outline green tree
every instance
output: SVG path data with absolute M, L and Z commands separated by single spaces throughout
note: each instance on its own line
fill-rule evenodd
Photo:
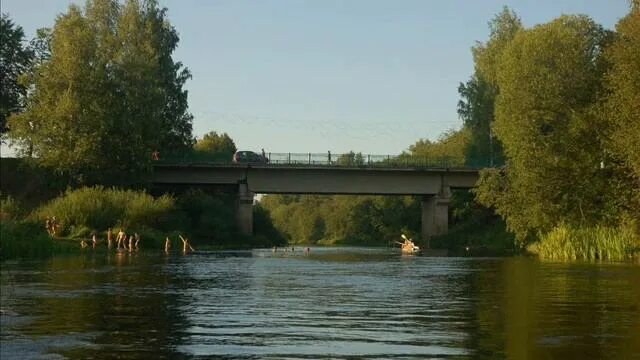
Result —
M 465 157 L 468 165 L 499 165 L 504 163 L 504 157 L 500 141 L 496 139 L 492 131 L 494 116 L 495 99 L 499 92 L 499 86 L 497 76 L 499 60 L 504 50 L 522 28 L 521 20 L 510 8 L 504 7 L 501 13 L 497 14 L 489 23 L 490 33 L 489 40 L 485 43 L 478 43 L 472 50 L 475 66 L 475 74 L 465 83 L 460 85 L 458 89 L 461 99 L 458 104 L 458 113 L 463 121 L 465 128 L 470 129 L 469 140 L 465 150 Z
M 189 75 L 188 71 L 172 60 L 171 55 L 178 41 L 176 32 L 166 19 L 164 9 L 159 9 L 156 1 L 129 0 L 123 5 L 114 0 L 88 0 L 84 10 L 74 5 L 57 18 L 49 40 L 45 33 L 41 35 L 45 57 L 32 73 L 26 112 L 10 118 L 10 138 L 25 152 L 33 152 L 40 163 L 68 174 L 83 183 L 100 182 L 122 183 L 132 181 L 149 168 L 151 152 L 180 146 L 191 149 L 191 116 L 187 111 L 186 91 L 181 89 Z M 50 56 L 45 50 L 50 46 Z
M 612 66 L 606 76 L 607 97 L 604 101 L 602 116 L 603 121 L 611 125 L 611 129 L 606 146 L 606 156 L 603 164 L 609 172 L 617 173 L 619 181 L 611 182 L 612 186 L 617 190 L 623 225 L 635 225 L 636 235 L 640 238 L 640 150 L 640 102 L 640 47 L 640 0 L 634 0 L 631 5 L 631 10 L 629 14 L 620 20 L 616 27 L 617 33 L 614 41 L 610 47 L 606 49 L 605 56 Z
M 237 150 L 235 143 L 227 133 L 223 133 L 219 134 L 215 131 L 211 131 L 203 136 L 203 138 L 198 140 L 194 146 L 197 151 L 209 154 L 212 154 L 223 159 L 229 160 Z
M 21 26 L 14 24 L 7 14 L 0 15 L 0 74 L 2 74 L 0 90 L 0 134 L 7 132 L 7 119 L 10 114 L 22 111 L 27 88 L 19 82 L 19 77 L 27 71 L 31 63 L 33 57 L 33 53 L 29 47 L 24 44 L 24 32 Z
M 442 163 L 448 166 L 461 166 L 465 164 L 465 150 L 470 140 L 470 132 L 467 128 L 460 130 L 449 130 L 442 134 L 437 141 L 431 141 L 427 139 L 421 139 L 409 147 L 410 155 L 421 159 L 425 159 L 430 163 Z
M 496 171 L 484 173 L 478 192 L 478 198 L 483 204 L 495 207 L 498 213 L 504 217 L 510 230 L 523 242 L 533 237 L 537 231 L 547 231 L 561 222 L 580 224 L 604 221 L 611 212 L 607 207 L 613 196 L 608 186 L 611 174 L 601 170 L 603 124 L 594 117 L 594 107 L 602 90 L 602 78 L 606 68 L 601 53 L 611 36 L 586 16 L 563 16 L 553 21 L 527 30 L 519 31 L 503 52 L 498 62 L 497 82 L 500 90 L 496 102 L 495 133 L 503 145 L 509 164 L 503 172 Z
M 640 1 L 635 0 L 632 5 L 631 12 L 618 23 L 616 27 L 617 32 L 615 40 L 607 50 L 606 55 L 612 66 L 607 76 L 607 88 L 610 92 L 606 102 L 606 116 L 613 125 L 613 130 L 610 138 L 612 155 L 623 161 L 627 167 L 632 170 L 638 184 L 640 184 L 640 70 Z
M 361 152 L 357 153 L 352 152 L 351 150 L 349 153 L 342 154 L 337 158 L 336 162 L 338 165 L 345 166 L 360 166 L 364 165 L 365 161 L 363 156 Z

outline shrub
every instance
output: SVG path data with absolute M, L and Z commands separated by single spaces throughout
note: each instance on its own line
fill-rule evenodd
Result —
M 28 222 L 0 221 L 0 258 L 5 259 L 10 258 L 33 257 L 45 257 L 50 255 L 53 251 L 54 246 L 53 241 L 46 232 L 43 227 L 36 223 Z
M 72 229 L 76 232 L 83 227 L 90 229 L 103 230 L 116 225 L 128 227 L 154 227 L 166 217 L 174 207 L 174 199 L 169 196 L 162 196 L 156 199 L 142 191 L 107 189 L 101 186 L 80 188 L 76 190 L 67 190 L 64 195 L 53 200 L 36 210 L 33 217 L 42 223 L 45 218 L 55 216 L 60 224 L 59 235 L 69 235 Z
M 23 215 L 23 209 L 18 203 L 15 199 L 9 196 L 4 199 L 0 198 L 0 220 L 15 220 L 19 218 Z

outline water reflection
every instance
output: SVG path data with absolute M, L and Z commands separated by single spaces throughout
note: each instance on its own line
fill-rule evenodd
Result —
M 262 251 L 199 253 L 189 255 L 129 254 L 94 254 L 89 252 L 79 256 L 54 258 L 48 261 L 2 263 L 0 333 L 2 359 L 60 355 L 69 358 L 190 358 L 195 357 L 272 358 L 443 358 L 632 358 L 640 353 L 640 267 L 630 265 L 562 264 L 544 263 L 522 258 L 496 259 L 473 259 L 406 257 L 386 250 L 349 248 L 345 249 L 312 249 L 310 254 Z

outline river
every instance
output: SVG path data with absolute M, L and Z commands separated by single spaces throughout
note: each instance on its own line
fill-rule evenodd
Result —
M 548 263 L 526 258 L 449 258 L 405 256 L 387 249 L 347 248 L 312 248 L 310 254 L 265 250 L 241 252 L 199 252 L 187 255 L 148 253 L 118 255 L 89 251 L 81 255 L 55 257 L 47 260 L 4 262 L 1 273 L 0 358 L 5 359 L 199 358 L 350 359 L 414 359 L 437 358 L 470 359 L 627 359 L 640 358 L 640 266 L 628 264 Z

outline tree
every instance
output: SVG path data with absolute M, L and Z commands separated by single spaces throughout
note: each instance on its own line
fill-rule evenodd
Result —
M 19 77 L 27 71 L 33 58 L 33 53 L 29 47 L 24 45 L 24 32 L 21 26 L 18 26 L 13 23 L 7 14 L 0 15 L 0 74 L 2 74 L 0 90 L 0 134 L 7 132 L 7 119 L 10 114 L 22 111 L 24 107 L 24 98 L 26 95 L 26 88 L 19 81 Z
M 606 146 L 606 153 L 608 157 L 603 164 L 611 171 L 616 173 L 621 180 L 611 184 L 617 187 L 622 207 L 626 207 L 625 216 L 635 222 L 639 236 L 640 233 L 640 102 L 640 0 L 634 0 L 629 14 L 620 20 L 616 27 L 617 33 L 614 41 L 610 47 L 606 49 L 605 56 L 612 66 L 606 77 L 606 87 L 608 94 L 604 102 L 603 121 L 611 124 L 611 130 Z
M 357 153 L 351 151 L 348 153 L 342 154 L 337 158 L 336 162 L 338 165 L 345 166 L 360 166 L 364 165 L 365 161 L 363 156 L 361 152 Z
M 219 134 L 215 131 L 211 131 L 203 136 L 203 138 L 197 141 L 194 147 L 197 151 L 215 155 L 220 157 L 220 158 L 229 160 L 237 150 L 235 143 L 227 133 L 223 133 Z
M 421 139 L 409 147 L 411 155 L 420 159 L 424 159 L 430 163 L 442 163 L 448 166 L 462 166 L 465 162 L 465 150 L 470 140 L 470 132 L 467 128 L 460 130 L 449 130 L 442 134 L 437 141 L 431 141 L 427 139 Z
M 495 139 L 492 129 L 494 118 L 495 97 L 499 94 L 499 87 L 497 79 L 498 63 L 504 50 L 522 28 L 521 20 L 510 8 L 504 7 L 501 13 L 497 14 L 489 23 L 490 37 L 486 43 L 478 43 L 472 49 L 475 66 L 475 74 L 465 83 L 460 85 L 458 89 L 461 99 L 458 104 L 458 113 L 463 121 L 464 125 L 470 132 L 470 138 L 465 151 L 466 163 L 472 165 L 478 165 L 491 166 L 503 164 L 504 160 L 500 141 Z
M 37 161 L 72 176 L 82 183 L 100 182 L 121 183 L 133 181 L 149 168 L 152 151 L 177 147 L 192 148 L 191 116 L 187 111 L 187 94 L 181 87 L 189 76 L 188 71 L 172 60 L 171 55 L 178 41 L 177 34 L 165 18 L 165 9 L 159 9 L 156 1 L 129 0 L 123 5 L 114 0 L 88 0 L 84 10 L 74 5 L 57 18 L 49 40 L 45 33 L 41 36 L 45 56 L 32 74 L 26 112 L 10 118 L 10 138 L 25 152 L 32 149 Z M 45 50 L 50 46 L 50 54 Z
M 608 119 L 613 125 L 613 130 L 610 138 L 612 154 L 622 160 L 632 172 L 640 185 L 640 65 L 640 1 L 636 0 L 632 5 L 631 12 L 618 23 L 616 27 L 617 32 L 615 40 L 605 53 L 612 66 L 607 76 L 607 89 L 610 93 L 606 100 L 605 112 Z
M 563 16 L 553 21 L 527 30 L 519 31 L 503 52 L 499 60 L 496 75 L 499 91 L 496 101 L 495 133 L 503 145 L 508 160 L 506 169 L 500 174 L 485 174 L 478 189 L 479 199 L 483 204 L 496 207 L 497 212 L 504 217 L 510 230 L 514 231 L 518 240 L 525 242 L 533 237 L 537 231 L 547 231 L 562 222 L 577 224 L 606 221 L 613 195 L 608 186 L 613 175 L 599 168 L 603 153 L 602 136 L 606 125 L 596 119 L 594 108 L 602 89 L 602 78 L 607 66 L 602 57 L 602 50 L 608 42 L 611 35 L 586 16 Z

